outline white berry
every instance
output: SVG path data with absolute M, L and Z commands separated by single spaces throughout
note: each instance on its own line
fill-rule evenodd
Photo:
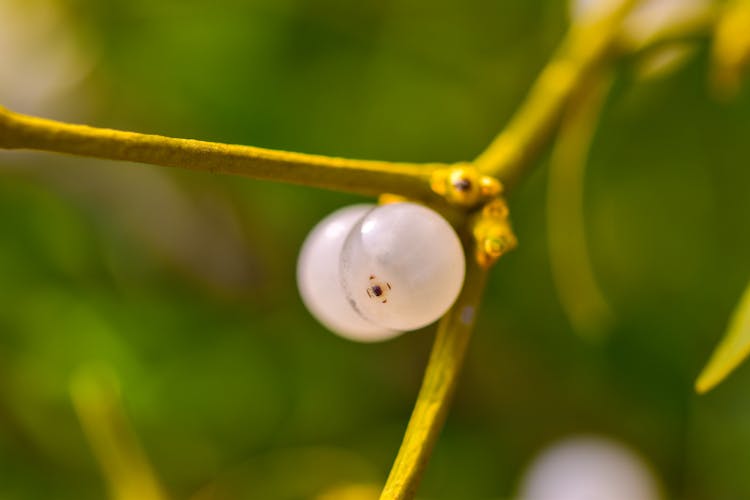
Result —
M 347 297 L 356 310 L 366 319 L 377 325 L 398 330 L 414 330 L 434 322 L 446 312 L 456 299 L 463 285 L 465 270 L 464 253 L 458 236 L 447 221 L 431 209 L 412 203 L 395 203 L 377 207 L 365 215 L 355 226 L 347 238 L 341 256 L 341 278 Z
M 641 457 L 623 445 L 605 438 L 591 436 L 569 438 L 555 444 L 542 452 L 533 462 L 527 471 L 522 482 L 519 496 L 520 500 L 657 500 L 662 498 L 659 485 L 648 466 Z
M 375 342 L 398 336 L 401 332 L 375 325 L 364 319 L 355 311 L 346 298 L 339 275 L 341 250 L 347 236 L 358 221 L 375 206 L 360 204 L 341 209 L 329 215 L 316 225 L 307 237 L 302 247 L 297 263 L 297 279 L 300 295 L 307 308 L 316 319 L 334 333 L 351 340 L 366 342 Z

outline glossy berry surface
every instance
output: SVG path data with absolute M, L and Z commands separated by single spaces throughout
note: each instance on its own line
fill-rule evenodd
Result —
M 394 203 L 380 206 L 367 213 L 353 228 L 347 238 L 341 253 L 341 278 L 348 300 L 362 316 L 373 323 L 384 327 L 401 330 L 414 330 L 435 322 L 450 308 L 462 288 L 465 272 L 464 253 L 458 237 L 448 222 L 433 210 L 413 203 Z
M 382 341 L 399 335 L 401 332 L 385 327 L 377 326 L 366 320 L 357 313 L 346 298 L 339 274 L 341 250 L 347 236 L 355 225 L 376 206 L 360 204 L 343 208 L 327 216 L 310 232 L 303 245 L 298 259 L 297 270 L 298 288 L 302 299 L 308 309 L 319 322 L 335 333 L 351 340 L 366 342 Z
M 660 500 L 662 497 L 657 479 L 653 476 L 652 469 L 639 455 L 618 442 L 595 436 L 580 436 L 566 439 L 547 448 L 533 461 L 523 478 L 521 485 L 520 500 Z

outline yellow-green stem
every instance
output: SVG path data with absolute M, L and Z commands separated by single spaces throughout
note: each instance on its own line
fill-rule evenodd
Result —
M 87 439 L 107 481 L 110 491 L 110 497 L 114 500 L 166 500 L 167 496 L 151 466 L 144 450 L 126 415 L 120 393 L 118 380 L 112 369 L 107 364 L 92 364 L 81 366 L 70 383 L 70 393 L 73 405 Z
M 617 43 L 620 23 L 634 2 L 626 2 L 611 15 L 597 23 L 582 25 L 574 25 L 567 34 L 560 48 L 541 73 L 524 102 L 504 129 L 474 162 L 481 172 L 498 178 L 507 188 L 515 185 L 525 171 L 531 167 L 554 133 L 569 99 L 589 76 L 608 60 Z
M 480 268 L 473 258 L 469 258 L 467 264 L 467 274 L 463 291 L 452 308 L 440 321 L 432 350 L 418 397 L 399 451 L 380 498 L 382 500 L 406 500 L 414 497 L 423 473 L 445 420 L 453 392 L 454 392 L 477 314 L 486 279 L 486 271 Z M 473 254 L 467 250 L 467 255 Z
M 589 152 L 602 110 L 614 79 L 610 67 L 602 71 L 593 73 L 589 79 L 575 94 L 567 106 L 549 162 L 547 196 L 547 215 L 548 245 L 550 269 L 560 303 L 574 329 L 578 334 L 593 338 L 603 336 L 613 319 L 613 312 L 600 287 L 594 271 L 586 239 L 584 208 L 584 186 Z
M 430 177 L 433 170 L 451 167 L 447 164 L 435 163 L 417 164 L 347 159 L 185 139 L 181 139 L 70 124 L 19 114 L 0 108 L 0 148 L 38 150 L 115 160 L 129 161 L 286 182 L 374 196 L 387 192 L 399 194 L 416 200 L 434 201 L 438 198 L 430 189 Z

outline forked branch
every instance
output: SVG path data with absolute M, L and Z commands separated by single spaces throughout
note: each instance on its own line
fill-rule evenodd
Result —
M 314 186 L 367 195 L 393 193 L 413 199 L 429 202 L 440 200 L 441 196 L 434 191 L 435 172 L 455 168 L 466 169 L 467 165 L 398 163 L 344 159 L 142 134 L 74 125 L 16 114 L 0 108 L 0 149 L 31 149 L 184 168 Z M 506 127 L 470 167 L 478 169 L 477 179 L 500 180 L 508 191 L 529 169 L 553 137 L 567 103 L 590 75 L 614 58 L 620 24 L 634 2 L 626 0 L 616 12 L 594 24 L 573 26 L 559 49 L 540 75 L 528 96 Z M 467 275 L 464 288 L 456 303 L 441 321 L 419 395 L 398 454 L 381 496 L 381 500 L 405 500 L 413 498 L 446 416 L 464 358 L 488 273 L 471 256 L 467 261 Z M 487 233 L 485 239 L 492 249 L 502 250 L 510 242 Z M 467 211 L 461 213 L 463 227 L 470 226 Z M 440 179 L 452 179 L 451 175 L 445 174 Z M 463 236 L 469 239 L 473 236 L 467 232 Z
M 614 13 L 594 23 L 572 26 L 556 53 L 540 74 L 527 97 L 503 130 L 485 150 L 476 158 L 475 163 L 480 172 L 496 177 L 507 187 L 512 188 L 532 165 L 534 161 L 549 143 L 556 130 L 568 102 L 591 74 L 599 70 L 602 65 L 610 63 L 617 46 L 621 23 L 635 1 L 625 1 Z

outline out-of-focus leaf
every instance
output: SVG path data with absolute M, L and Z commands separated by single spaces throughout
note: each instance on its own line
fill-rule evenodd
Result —
M 76 374 L 70 384 L 71 397 L 82 426 L 110 488 L 110 492 L 112 500 L 162 500 L 166 497 L 126 416 L 120 397 L 119 384 L 115 375 L 107 365 L 84 365 Z
M 587 247 L 585 230 L 583 188 L 586 163 L 591 142 L 595 132 L 599 114 L 611 84 L 611 76 L 602 74 L 590 84 L 588 89 L 572 103 L 563 120 L 560 133 L 550 161 L 547 197 L 548 241 L 551 269 L 560 302 L 572 326 L 577 333 L 588 337 L 601 335 L 611 323 L 613 314 L 597 282 Z
M 638 60 L 636 69 L 637 77 L 643 80 L 647 80 L 656 79 L 668 76 L 682 68 L 696 52 L 697 48 L 696 44 L 684 43 L 674 43 L 661 47 L 653 51 L 647 52 Z
M 326 500 L 344 499 L 355 500 L 366 500 L 379 498 L 380 486 L 374 486 L 379 477 L 379 471 L 365 458 L 349 450 L 338 448 L 316 447 L 282 449 L 259 455 L 219 473 L 214 479 L 190 496 L 190 500 L 217 500 L 247 498 L 290 500 L 304 498 Z M 348 492 L 351 496 L 341 496 Z
M 715 350 L 710 360 L 697 379 L 695 386 L 696 392 L 705 393 L 714 387 L 730 374 L 750 353 L 750 284 L 745 291 L 738 306 L 733 313 L 727 332 Z
M 380 486 L 372 484 L 346 484 L 336 486 L 322 493 L 316 497 L 316 500 L 378 500 L 380 493 Z

